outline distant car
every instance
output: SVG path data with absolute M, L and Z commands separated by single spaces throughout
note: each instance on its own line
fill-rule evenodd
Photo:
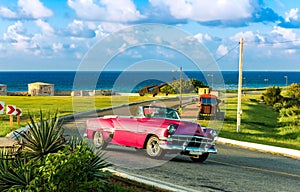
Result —
M 147 155 L 153 158 L 158 158 L 163 156 L 166 152 L 171 153 L 179 153 L 182 155 L 188 155 L 194 162 L 201 162 L 205 161 L 210 153 L 217 153 L 215 146 L 214 140 L 217 135 L 216 131 L 213 129 L 205 128 L 196 123 L 188 121 L 180 120 L 180 117 L 175 109 L 155 106 L 140 106 L 137 111 L 137 116 L 121 116 L 113 115 L 90 119 L 86 123 L 86 136 L 93 141 L 94 146 L 97 148 L 106 148 L 108 144 L 112 144 L 136 148 L 139 149 L 145 149 Z

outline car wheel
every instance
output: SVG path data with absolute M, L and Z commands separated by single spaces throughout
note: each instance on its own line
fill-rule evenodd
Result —
M 203 162 L 208 158 L 209 154 L 210 153 L 203 153 L 202 155 L 192 156 L 190 156 L 190 159 L 194 162 Z
M 107 146 L 107 144 L 104 139 L 102 132 L 95 132 L 93 138 L 93 143 L 96 149 L 100 149 L 99 148 L 105 149 Z
M 164 154 L 163 150 L 160 148 L 159 143 L 159 139 L 155 136 L 151 136 L 148 140 L 146 146 L 146 153 L 149 157 L 154 158 L 159 158 L 163 156 Z

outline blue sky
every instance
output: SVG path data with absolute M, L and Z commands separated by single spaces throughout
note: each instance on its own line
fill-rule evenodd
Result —
M 300 5 L 298 1 L 292 0 L 171 0 L 0 0 L 0 71 L 15 70 L 77 70 L 86 53 L 97 43 L 118 31 L 134 25 L 152 23 L 169 25 L 185 31 L 201 44 L 205 46 L 216 61 L 221 70 L 238 70 L 238 47 L 240 38 L 245 38 L 244 55 L 244 70 L 285 71 L 300 71 Z M 118 70 L 118 63 L 123 62 L 127 65 L 138 61 L 133 60 L 138 56 L 162 60 L 173 57 L 165 62 L 174 62 L 176 66 L 183 65 L 175 62 L 180 56 L 164 48 L 152 48 L 151 51 L 140 53 L 146 49 L 141 48 L 127 50 L 127 54 L 120 56 L 120 62 L 113 61 L 110 70 Z M 165 55 L 161 58 L 157 55 Z

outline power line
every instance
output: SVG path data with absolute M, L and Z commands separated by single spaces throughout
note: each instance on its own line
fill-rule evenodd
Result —
M 277 42 L 264 42 L 264 43 L 252 41 L 245 41 L 244 45 L 269 45 L 284 44 L 293 43 L 300 42 L 300 39 L 296 39 L 294 40 L 285 41 Z M 239 47 L 240 43 L 238 43 L 225 54 L 215 60 L 217 62 L 222 59 L 228 55 L 238 47 Z
M 249 45 L 269 45 L 284 44 L 293 43 L 300 42 L 300 39 L 296 39 L 294 40 L 290 40 L 278 42 L 260 42 L 250 41 L 246 41 L 246 44 Z
M 216 62 L 217 62 L 222 59 L 229 54 L 239 46 L 239 42 L 238 44 L 229 50 L 228 52 L 217 59 L 216 58 Z

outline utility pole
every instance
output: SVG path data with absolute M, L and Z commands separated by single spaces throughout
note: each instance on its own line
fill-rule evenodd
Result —
M 182 108 L 182 66 L 180 66 L 180 108 Z
M 286 80 L 286 89 L 287 91 L 288 81 L 288 76 L 284 76 L 284 77 Z
M 242 110 L 241 106 L 242 90 L 242 78 L 243 80 L 242 73 L 243 57 L 243 52 L 244 40 L 242 37 L 240 40 L 240 45 L 239 62 L 239 71 L 238 88 L 238 97 L 237 114 L 237 133 L 241 132 L 240 131 L 241 120 Z

